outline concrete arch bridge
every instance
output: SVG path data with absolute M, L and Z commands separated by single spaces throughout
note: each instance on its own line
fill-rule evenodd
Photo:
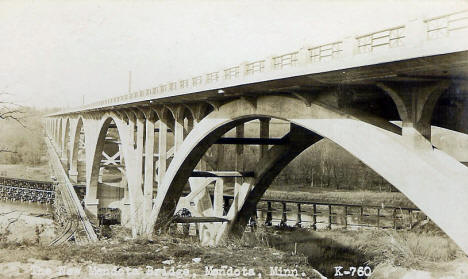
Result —
M 228 234 L 241 231 L 253 213 L 258 202 L 273 180 L 287 164 L 307 148 L 324 138 L 330 139 L 367 165 L 402 192 L 447 233 L 464 251 L 468 253 L 468 170 L 464 163 L 468 161 L 468 106 L 468 42 L 464 39 L 468 29 L 467 11 L 438 17 L 415 20 L 383 30 L 345 38 L 328 44 L 308 46 L 296 51 L 165 84 L 50 115 L 45 120 L 47 133 L 57 147 L 72 181 L 83 177 L 86 185 L 85 207 L 89 214 L 97 216 L 99 208 L 113 207 L 121 209 L 123 222 L 132 227 L 133 235 L 147 235 L 164 226 L 178 209 L 187 208 L 197 217 L 223 218 L 229 221 L 199 224 L 201 241 L 210 244 L 217 243 Z M 227 210 L 223 210 L 223 194 L 232 189 L 235 198 Z M 84 170 L 78 167 L 80 160 L 84 161 Z

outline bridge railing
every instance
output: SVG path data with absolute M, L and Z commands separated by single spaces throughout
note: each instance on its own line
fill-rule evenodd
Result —
M 217 88 L 223 88 L 223 83 L 232 87 L 234 81 L 256 74 L 264 74 L 274 71 L 279 71 L 296 67 L 324 63 L 333 59 L 340 59 L 356 55 L 369 55 L 378 51 L 401 47 L 420 47 L 426 42 L 449 37 L 463 39 L 468 33 L 468 9 L 458 12 L 430 18 L 410 21 L 403 25 L 399 25 L 369 33 L 345 38 L 333 42 L 306 47 L 285 54 L 272 56 L 268 58 L 251 62 L 247 62 L 217 71 L 212 72 L 179 81 L 173 81 L 150 88 L 95 102 L 57 114 L 61 114 L 116 105 L 123 103 L 143 101 L 152 98 L 165 97 L 180 94 L 205 90 L 213 90 Z

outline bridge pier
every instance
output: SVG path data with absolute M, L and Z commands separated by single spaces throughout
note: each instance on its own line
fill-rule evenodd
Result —
M 78 171 L 75 169 L 70 169 L 68 173 L 69 175 L 70 180 L 75 183 L 77 183 L 78 179 Z
M 99 205 L 99 201 L 98 199 L 94 199 L 88 198 L 86 199 L 85 200 L 85 208 L 91 216 L 92 217 L 97 218 L 98 214 Z
M 145 110 L 145 116 L 146 120 L 145 125 L 146 125 L 145 129 L 146 135 L 145 133 L 144 148 L 145 153 L 144 170 L 144 179 L 143 202 L 143 221 L 145 225 L 144 232 L 149 228 L 145 227 L 149 224 L 149 218 L 150 218 L 153 200 L 154 176 L 154 156 L 155 124 L 155 120 L 152 116 L 151 110 Z
M 143 184 L 143 152 L 144 122 L 143 114 L 137 113 L 132 114 L 128 113 L 129 123 L 126 130 L 123 134 L 127 134 L 129 137 L 122 136 L 122 148 L 124 151 L 126 170 L 130 199 L 130 219 L 132 223 L 132 235 L 135 237 L 142 234 L 144 230 L 144 207 L 143 209 L 144 200 L 142 188 Z M 136 136 L 134 133 L 135 127 L 136 125 Z
M 168 129 L 167 125 L 165 121 L 160 119 L 159 124 L 158 147 L 159 145 L 158 152 L 159 156 L 158 165 L 158 172 L 157 176 L 158 186 L 158 193 L 161 189 L 162 182 L 166 172 L 167 164 L 167 129 Z

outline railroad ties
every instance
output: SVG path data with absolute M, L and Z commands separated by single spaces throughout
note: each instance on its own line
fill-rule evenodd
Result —
M 42 181 L 38 181 L 4 177 L 0 177 L 0 199 L 5 200 L 15 201 L 30 202 L 45 204 L 53 204 L 55 200 L 55 184 L 52 182 Z

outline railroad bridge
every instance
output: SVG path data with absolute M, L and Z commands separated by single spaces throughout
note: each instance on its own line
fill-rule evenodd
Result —
M 305 149 L 326 138 L 341 146 L 380 175 L 404 194 L 451 237 L 464 251 L 468 253 L 468 170 L 464 163 L 468 161 L 468 105 L 468 40 L 468 10 L 438 17 L 416 19 L 370 33 L 347 37 L 333 42 L 315 43 L 291 52 L 237 65 L 202 75 L 163 84 L 50 115 L 45 118 L 47 134 L 55 146 L 71 180 L 86 185 L 84 205 L 89 215 L 97 216 L 100 208 L 118 208 L 122 213 L 122 222 L 131 227 L 134 235 L 146 235 L 165 225 L 168 218 L 181 208 L 188 208 L 194 216 L 224 219 L 228 222 L 211 222 L 200 224 L 200 237 L 204 243 L 216 243 L 227 234 L 245 226 L 257 203 L 273 180 L 286 165 Z M 235 197 L 227 209 L 223 210 L 223 195 L 230 190 Z

